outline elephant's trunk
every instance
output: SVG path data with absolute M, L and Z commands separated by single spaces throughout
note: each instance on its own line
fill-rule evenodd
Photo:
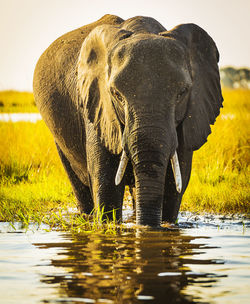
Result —
M 161 224 L 162 216 L 162 208 L 164 188 L 164 182 L 156 180 L 151 178 L 145 179 L 145 177 L 141 175 L 137 175 L 136 178 L 136 223 L 139 225 L 158 226 Z
M 142 128 L 135 132 L 131 132 L 129 144 L 128 146 L 134 170 L 136 190 L 136 223 L 140 225 L 159 226 L 162 219 L 162 207 L 165 188 L 165 180 L 167 167 L 169 159 L 174 153 L 177 146 L 176 130 L 169 130 L 169 128 L 155 127 L 147 127 Z

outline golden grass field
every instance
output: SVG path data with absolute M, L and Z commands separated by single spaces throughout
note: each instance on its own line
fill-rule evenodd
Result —
M 66 210 L 70 207 L 75 207 L 76 203 L 68 180 L 59 159 L 52 136 L 42 120 L 36 123 L 24 122 L 12 123 L 0 122 L 1 143 L 0 148 L 0 221 L 7 221 L 12 222 L 16 220 L 25 222 L 34 221 L 41 222 L 46 218 L 46 214 L 50 214 L 59 210 Z M 250 130 L 249 126 L 250 116 L 250 90 L 223 90 L 224 101 L 224 107 L 214 126 L 212 126 L 212 133 L 208 138 L 208 142 L 198 151 L 194 153 L 193 168 L 190 182 L 187 190 L 183 198 L 181 209 L 200 213 L 207 212 L 225 214 L 250 214 L 249 183 L 249 161 L 250 155 L 249 146 Z M 34 101 L 32 93 L 23 93 L 11 91 L 13 93 L 5 92 L 0 92 L 1 112 L 13 112 L 17 107 L 19 112 L 34 112 Z
M 29 112 L 27 113 L 34 112 L 38 112 L 38 110 L 36 107 L 33 94 L 30 92 L 22 92 L 10 90 L 8 91 L 0 91 L 0 113 L 10 113 Z

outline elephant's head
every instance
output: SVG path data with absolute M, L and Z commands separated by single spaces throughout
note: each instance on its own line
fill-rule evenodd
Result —
M 170 31 L 166 31 L 158 22 L 150 18 L 139 17 L 128 20 L 118 26 L 103 25 L 94 29 L 83 43 L 78 64 L 78 87 L 87 118 L 91 121 L 106 147 L 113 153 L 118 154 L 122 152 L 122 162 L 119 170 L 125 167 L 127 159 L 131 160 L 134 171 L 136 187 L 137 215 L 137 224 L 159 225 L 161 221 L 161 214 L 165 183 L 166 171 L 170 158 L 173 163 L 173 167 L 177 172 L 177 190 L 181 192 L 181 181 L 178 182 L 178 162 L 173 162 L 178 143 L 178 138 L 176 128 L 182 128 L 183 139 L 186 149 L 196 150 L 204 144 L 211 131 L 209 126 L 215 121 L 222 103 L 218 65 L 219 55 L 215 44 L 209 35 L 199 27 L 193 24 L 186 24 L 180 25 Z M 118 176 L 116 182 L 120 182 L 121 176 Z

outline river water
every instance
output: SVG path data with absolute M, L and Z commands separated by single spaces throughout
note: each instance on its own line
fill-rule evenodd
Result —
M 42 119 L 40 114 L 38 113 L 0 113 L 0 121 L 5 122 L 14 122 L 25 121 L 34 123 Z M 221 119 L 225 120 L 229 119 L 232 120 L 235 118 L 235 114 L 229 113 L 227 114 L 223 114 L 221 115 Z
M 129 228 L 116 235 L 107 235 L 98 233 L 84 234 L 72 234 L 68 232 L 47 232 L 43 229 L 25 232 L 16 224 L 15 230 L 7 223 L 0 223 L 0 287 L 1 303 L 121 303 L 250 303 L 250 221 L 242 218 L 230 219 L 231 218 L 199 217 L 188 214 L 182 214 L 179 219 L 179 227 L 171 230 L 152 230 Z
M 5 122 L 14 122 L 25 121 L 34 123 L 42 119 L 40 114 L 38 113 L 0 113 L 0 121 Z

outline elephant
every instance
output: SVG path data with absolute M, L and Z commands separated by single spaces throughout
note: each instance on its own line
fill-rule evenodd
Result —
M 122 221 L 122 208 L 125 184 L 135 189 L 136 215 L 136 224 L 151 227 L 159 227 L 162 222 L 176 223 L 182 198 L 190 179 L 193 151 L 198 149 L 205 143 L 222 105 L 223 100 L 218 67 L 219 54 L 215 43 L 205 30 L 194 24 L 181 24 L 168 31 L 157 21 L 150 17 L 138 16 L 125 20 L 113 15 L 106 15 L 97 21 L 67 33 L 55 40 L 39 58 L 34 72 L 33 87 L 35 101 L 43 119 L 53 135 L 60 158 L 70 181 L 81 212 L 89 214 L 93 209 L 101 205 L 105 206 L 105 211 L 116 210 L 117 219 Z

